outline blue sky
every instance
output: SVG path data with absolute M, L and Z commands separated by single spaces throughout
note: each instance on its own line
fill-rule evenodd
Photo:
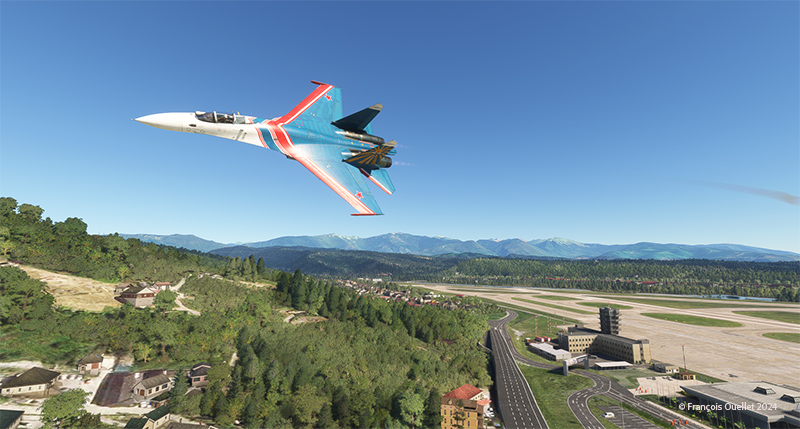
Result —
M 82 217 L 92 233 L 192 234 L 222 242 L 251 242 L 289 235 L 337 234 L 364 237 L 393 232 L 467 239 L 564 237 L 587 243 L 733 243 L 800 252 L 800 2 L 1 2 L 0 7 L 0 194 L 41 206 L 54 221 Z M 147 114 L 172 111 L 219 110 L 271 118 L 285 114 L 315 88 L 310 79 L 341 87 L 345 114 L 382 102 L 384 110 L 372 123 L 375 134 L 400 142 L 391 174 L 398 191 L 390 196 L 373 189 L 385 216 L 351 218 L 352 208 L 300 165 L 275 152 L 223 139 L 154 129 L 130 120 Z

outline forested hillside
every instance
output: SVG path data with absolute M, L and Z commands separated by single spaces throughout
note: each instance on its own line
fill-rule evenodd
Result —
M 42 209 L 24 204 L 18 207 L 13 199 L 3 199 L 3 250 L 10 257 L 43 267 L 108 279 L 187 279 L 180 291 L 190 297 L 182 302 L 201 313 L 197 316 L 171 310 L 174 303 L 157 296 L 154 308 L 137 309 L 126 305 L 96 313 L 56 308 L 45 284 L 15 267 L 0 267 L 0 361 L 29 360 L 72 366 L 89 352 L 134 356 L 136 369 L 187 369 L 199 362 L 211 362 L 208 389 L 201 395 L 183 396 L 187 386 L 181 380 L 171 394 L 172 412 L 186 416 L 204 416 L 222 427 L 237 420 L 247 428 L 438 427 L 440 396 L 465 383 L 486 387 L 492 383 L 487 371 L 487 354 L 476 345 L 487 326 L 485 314 L 498 310 L 475 300 L 475 307 L 469 310 L 446 310 L 435 306 L 413 307 L 403 302 L 389 302 L 309 277 L 297 269 L 292 275 L 265 267 L 263 261 L 254 257 L 218 259 L 110 236 L 88 236 L 85 223 L 73 217 L 61 223 L 41 218 Z M 318 317 L 312 322 L 297 324 L 284 322 L 284 310 L 299 310 Z M 262 286 L 240 283 L 236 280 L 259 281 Z M 214 270 L 225 277 L 207 274 Z M 230 365 L 234 352 L 238 358 Z
M 783 301 L 800 301 L 800 262 L 750 262 L 699 260 L 660 261 L 646 260 L 582 261 L 570 260 L 546 261 L 492 258 L 462 261 L 440 275 L 445 281 L 471 284 L 476 282 L 493 285 L 522 285 L 539 287 L 578 288 L 600 291 L 712 295 L 734 295 L 776 298 Z
M 774 298 L 784 301 L 800 301 L 800 262 L 753 262 L 689 259 L 668 261 L 627 259 L 617 260 L 527 259 L 484 257 L 478 255 L 440 256 L 426 256 L 357 251 L 273 247 L 256 249 L 247 247 L 236 247 L 216 250 L 220 254 L 245 257 L 251 254 L 263 259 L 266 266 L 282 269 L 293 266 L 320 276 L 339 277 L 381 277 L 399 281 L 418 281 L 452 283 L 587 289 L 600 291 L 714 295 L 736 295 Z
M 25 203 L 18 205 L 15 199 L 3 196 L 0 200 L 0 249 L 2 256 L 14 260 L 20 260 L 43 269 L 63 271 L 100 280 L 116 281 L 131 280 L 176 281 L 186 272 L 219 270 L 229 258 L 183 249 L 179 250 L 150 243 L 144 243 L 136 239 L 124 239 L 117 234 L 104 236 L 87 234 L 87 224 L 78 218 L 71 217 L 61 222 L 55 222 L 48 217 L 42 220 L 43 208 Z

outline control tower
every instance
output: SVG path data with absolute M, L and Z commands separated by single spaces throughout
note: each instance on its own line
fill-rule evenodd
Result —
M 599 309 L 600 327 L 601 333 L 615 335 L 619 335 L 620 325 L 620 310 L 608 307 Z

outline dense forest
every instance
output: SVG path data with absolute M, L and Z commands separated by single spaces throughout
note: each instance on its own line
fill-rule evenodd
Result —
M 210 384 L 202 395 L 184 396 L 186 386 L 182 379 L 171 395 L 173 411 L 186 416 L 204 416 L 219 425 L 231 425 L 236 419 L 247 427 L 325 427 L 439 427 L 439 398 L 444 393 L 465 383 L 486 387 L 492 383 L 487 371 L 488 357 L 476 344 L 487 327 L 485 315 L 498 309 L 484 304 L 468 310 L 449 310 L 432 306 L 419 307 L 358 295 L 355 291 L 309 277 L 298 270 L 291 274 L 266 268 L 263 261 L 253 258 L 219 258 L 122 239 L 116 236 L 87 236 L 85 223 L 73 217 L 61 223 L 41 218 L 42 209 L 4 198 L 2 216 L 3 252 L 7 257 L 40 267 L 108 280 L 186 280 L 180 291 L 190 297 L 184 304 L 202 313 L 198 316 L 173 310 L 175 293 L 160 293 L 153 308 L 137 309 L 126 305 L 96 313 L 57 308 L 44 283 L 11 266 L 0 267 L 0 361 L 27 360 L 72 365 L 91 352 L 134 356 L 136 369 L 161 368 L 184 370 L 199 362 L 211 362 Z M 283 321 L 288 309 L 317 317 L 299 325 Z
M 103 236 L 86 234 L 87 224 L 78 218 L 71 217 L 61 222 L 54 222 L 49 217 L 42 219 L 43 209 L 31 204 L 18 205 L 15 199 L 3 196 L 0 200 L 0 251 L 3 257 L 24 262 L 44 269 L 62 271 L 97 279 L 112 281 L 133 280 L 176 281 L 186 272 L 197 271 L 218 271 L 230 258 L 146 243 L 134 239 L 125 239 L 116 234 Z
M 782 301 L 800 302 L 800 262 L 749 262 L 702 260 L 655 261 L 651 260 L 618 260 L 606 261 L 584 260 L 556 260 L 542 261 L 523 259 L 478 258 L 464 261 L 445 271 L 435 280 L 455 283 L 501 285 L 516 285 L 557 288 L 577 288 L 597 291 L 684 294 L 703 295 L 730 295 L 775 298 Z
M 474 284 L 560 288 L 576 288 L 610 292 L 635 292 L 704 295 L 735 295 L 774 298 L 783 301 L 800 301 L 800 262 L 750 262 L 688 259 L 684 260 L 629 260 L 519 259 L 473 255 L 445 256 L 427 256 L 344 250 L 274 247 L 257 249 L 242 247 L 220 249 L 230 256 L 255 254 L 269 266 L 278 268 L 295 267 L 318 276 L 343 277 L 380 277 L 397 281 L 424 281 L 434 283 Z

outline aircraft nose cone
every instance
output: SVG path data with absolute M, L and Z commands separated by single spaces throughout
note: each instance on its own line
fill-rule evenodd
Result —
M 158 128 L 177 131 L 184 131 L 184 121 L 186 117 L 187 113 L 160 113 L 158 114 L 153 114 L 140 117 L 134 119 L 138 122 Z

